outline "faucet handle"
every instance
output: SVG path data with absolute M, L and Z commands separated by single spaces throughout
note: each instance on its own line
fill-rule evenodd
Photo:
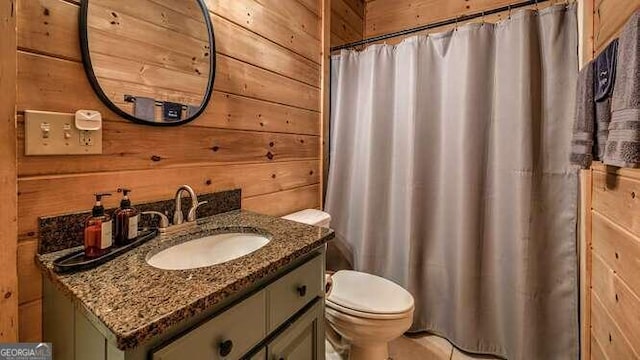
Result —
M 160 219 L 159 229 L 161 233 L 166 231 L 166 230 L 169 226 L 169 221 L 168 217 L 164 214 L 160 212 L 156 211 L 145 211 L 140 214 L 142 215 L 154 215 L 159 217 Z
M 196 214 L 197 208 L 209 202 L 207 201 L 200 201 L 202 202 L 198 202 L 196 206 L 191 208 L 189 211 L 187 219 L 188 222 L 191 222 L 196 220 Z

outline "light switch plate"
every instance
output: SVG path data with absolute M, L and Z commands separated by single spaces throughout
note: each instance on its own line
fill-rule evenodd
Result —
M 27 110 L 25 113 L 25 155 L 29 156 L 34 155 L 75 155 L 102 154 L 102 129 L 94 131 L 82 131 L 77 129 L 75 125 L 75 114 L 48 112 Z

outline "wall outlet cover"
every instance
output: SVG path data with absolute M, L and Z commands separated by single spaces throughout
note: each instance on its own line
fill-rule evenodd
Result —
M 25 125 L 25 155 L 29 156 L 46 155 L 79 155 L 102 154 L 102 131 L 101 127 L 97 130 L 91 131 L 83 130 L 79 130 L 76 125 L 76 114 L 60 113 L 40 111 L 26 110 L 24 119 Z

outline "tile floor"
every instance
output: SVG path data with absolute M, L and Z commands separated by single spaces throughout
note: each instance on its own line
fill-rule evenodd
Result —
M 413 336 L 404 336 L 396 340 L 390 344 L 390 356 L 392 360 L 493 360 L 497 360 L 497 358 L 489 356 L 482 356 L 466 354 L 453 347 L 446 339 L 433 335 L 423 335 Z M 329 343 L 327 343 L 327 352 L 326 360 L 346 360 L 342 356 L 335 352 Z

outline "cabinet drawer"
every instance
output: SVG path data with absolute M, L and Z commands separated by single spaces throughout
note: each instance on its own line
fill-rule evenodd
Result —
M 266 335 L 266 316 L 265 312 L 266 300 L 266 293 L 262 291 L 231 308 L 153 353 L 152 360 L 213 359 L 238 359 L 261 341 Z M 224 353 L 225 348 L 222 343 L 225 343 L 228 354 Z
M 302 265 L 280 279 L 267 288 L 269 308 L 269 332 L 276 328 L 315 298 L 324 296 L 324 265 L 322 256 L 318 256 Z

